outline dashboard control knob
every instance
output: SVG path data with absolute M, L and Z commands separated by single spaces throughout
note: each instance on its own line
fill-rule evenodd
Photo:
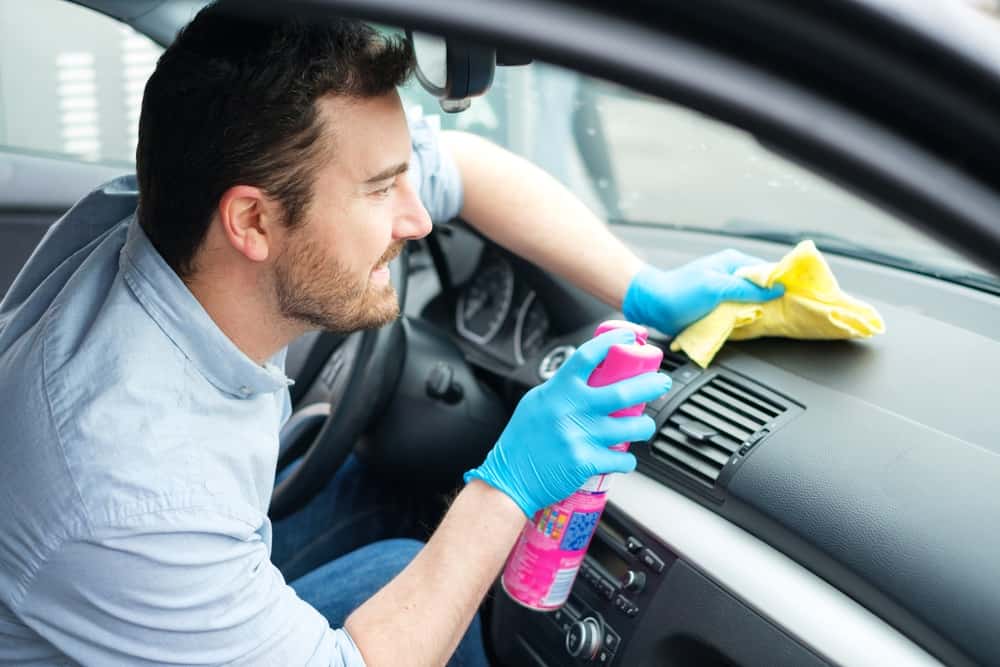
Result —
M 540 378 L 544 380 L 550 379 L 562 365 L 576 350 L 575 346 L 563 345 L 554 348 L 546 354 L 540 363 L 537 371 Z
M 621 583 L 624 590 L 635 592 L 640 592 L 643 590 L 646 583 L 646 575 L 642 572 L 637 572 L 633 570 L 629 570 L 622 578 Z
M 426 392 L 429 397 L 440 400 L 450 404 L 456 403 L 461 400 L 463 393 L 462 387 L 454 381 L 454 371 L 447 363 L 437 362 L 432 368 L 426 380 Z
M 573 624 L 566 634 L 566 648 L 571 656 L 585 660 L 593 660 L 598 654 L 602 646 L 603 636 L 601 625 L 594 617 L 587 617 Z

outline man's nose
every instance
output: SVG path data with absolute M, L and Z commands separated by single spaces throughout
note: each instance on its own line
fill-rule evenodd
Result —
M 416 187 L 411 183 L 409 178 L 404 177 L 400 186 L 400 208 L 394 226 L 394 238 L 412 240 L 425 237 L 432 230 L 432 222 L 428 212 L 421 202 Z

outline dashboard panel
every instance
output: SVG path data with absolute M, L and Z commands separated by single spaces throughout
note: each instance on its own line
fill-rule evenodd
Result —
M 845 290 L 875 305 L 887 322 L 887 334 L 869 340 L 825 342 L 766 339 L 727 344 L 706 372 L 669 351 L 665 357 L 676 388 L 654 410 L 658 432 L 650 443 L 634 445 L 641 471 L 617 480 L 611 497 L 620 518 L 655 541 L 679 563 L 703 575 L 746 608 L 768 619 L 815 658 L 837 664 L 1000 664 L 1000 655 L 992 642 L 992 619 L 1000 617 L 1000 534 L 992 528 L 1000 524 L 1000 441 L 1000 420 L 990 379 L 1000 374 L 1000 299 L 936 279 L 830 254 L 827 259 Z M 588 339 L 597 321 L 613 314 L 606 306 L 582 299 L 540 271 L 512 263 L 517 303 L 494 342 L 503 341 L 503 353 L 485 352 L 468 339 L 464 346 L 469 363 L 527 389 L 541 381 L 539 362 L 557 347 L 571 348 Z M 676 265 L 734 244 L 730 237 L 620 226 L 617 233 L 647 260 L 662 266 Z M 664 512 L 690 509 L 718 519 L 741 549 L 768 551 L 762 570 L 724 566 L 696 540 L 689 522 L 678 533 Z M 519 358 L 513 353 L 517 315 L 529 299 L 541 301 L 551 322 L 538 350 Z M 780 422 L 753 424 L 729 435 L 730 425 L 707 421 L 703 410 L 736 396 L 744 403 L 725 402 L 723 408 L 763 412 L 780 403 Z M 816 597 L 818 609 L 834 610 L 842 618 L 818 619 L 801 610 L 795 615 L 762 580 L 802 587 L 802 595 Z M 717 459 L 721 474 L 702 479 L 663 453 L 668 436 L 687 453 Z M 683 624 L 677 615 L 675 628 L 643 620 L 644 633 L 621 633 L 621 650 L 675 637 Z M 720 652 L 730 664 L 765 664 L 709 633 L 694 651 Z M 841 622 L 879 649 L 866 656 L 847 640 L 831 637 L 828 624 Z M 739 249 L 774 260 L 789 249 L 779 243 L 740 241 Z M 537 647 L 530 637 L 520 636 L 541 664 L 575 664 Z M 505 634 L 527 626 L 506 619 Z M 734 450 L 709 451 L 711 442 Z M 503 251 L 486 246 L 482 256 Z M 654 598 L 642 607 L 660 608 Z M 653 335 L 665 347 L 670 341 Z
M 496 642 L 502 664 L 539 667 L 543 665 L 601 666 L 644 665 L 667 667 L 744 664 L 778 667 L 816 667 L 829 664 L 804 645 L 712 582 L 629 517 L 621 508 L 609 505 L 593 539 L 568 603 L 554 613 L 539 612 L 516 605 L 497 586 L 491 632 L 505 641 Z M 678 632 L 664 633 L 659 629 L 672 627 Z M 623 586 L 622 581 L 641 582 Z
M 563 341 L 578 338 L 578 333 L 585 330 L 608 312 L 607 306 L 573 286 L 497 246 L 489 244 L 464 226 L 455 225 L 434 232 L 449 263 L 448 272 L 452 279 L 451 289 L 416 285 L 416 292 L 431 292 L 410 311 L 449 331 L 473 365 L 504 379 L 509 379 L 530 388 L 541 380 L 537 370 L 543 358 Z M 413 282 L 423 280 L 418 274 Z
M 463 340 L 496 357 L 498 361 L 514 366 L 525 364 L 526 358 L 534 357 L 545 345 L 549 337 L 550 321 L 547 305 L 522 277 L 516 277 L 512 262 L 496 250 L 486 252 L 474 275 L 458 290 L 454 308 L 455 331 Z

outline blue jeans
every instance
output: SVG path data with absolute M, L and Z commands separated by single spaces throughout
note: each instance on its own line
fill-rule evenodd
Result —
M 397 575 L 414 557 L 434 528 L 443 508 L 435 500 L 381 479 L 357 460 L 352 454 L 324 489 L 301 510 L 273 524 L 272 560 L 299 596 L 325 616 L 332 627 L 342 627 L 350 613 Z M 454 667 L 481 667 L 489 664 L 482 645 L 481 625 L 477 614 L 448 664 Z M 287 469 L 279 474 L 279 480 L 291 470 Z

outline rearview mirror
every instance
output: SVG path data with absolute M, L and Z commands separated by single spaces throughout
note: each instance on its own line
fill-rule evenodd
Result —
M 416 74 L 421 84 L 433 94 L 439 95 L 446 91 L 448 79 L 447 64 L 447 43 L 445 38 L 422 33 L 411 33 L 411 39 L 417 64 Z
M 416 62 L 416 76 L 419 83 L 432 95 L 438 98 L 443 111 L 453 113 L 467 109 L 471 103 L 471 98 L 484 94 L 492 83 L 497 60 L 496 50 L 455 39 L 407 30 L 407 37 L 413 46 Z

